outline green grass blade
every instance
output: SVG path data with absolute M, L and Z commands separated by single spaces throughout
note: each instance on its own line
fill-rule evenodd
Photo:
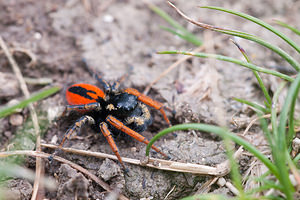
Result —
M 257 43 L 267 48 L 276 53 L 288 62 L 296 71 L 300 71 L 300 64 L 291 56 L 283 50 L 280 48 L 256 36 L 254 36 L 241 32 L 223 29 L 215 29 L 215 31 L 230 35 L 246 39 Z
M 278 143 L 282 144 L 282 147 L 287 147 L 286 136 L 285 132 L 286 130 L 286 125 L 288 117 L 288 112 L 289 114 L 290 110 L 293 110 L 295 105 L 293 102 L 296 99 L 299 92 L 300 84 L 300 73 L 295 80 L 291 85 L 289 90 L 283 107 L 280 116 L 280 122 L 278 128 L 278 135 L 279 133 Z
M 205 8 L 222 11 L 222 12 L 226 12 L 234 15 L 239 16 L 243 18 L 253 22 L 267 29 L 275 34 L 281 38 L 291 46 L 299 53 L 300 53 L 300 47 L 294 42 L 289 38 L 279 31 L 272 26 L 257 18 L 246 14 L 245 13 L 237 12 L 232 10 L 219 7 L 209 6 L 204 6 L 200 8 Z
M 29 104 L 40 100 L 45 98 L 59 91 L 61 88 L 57 86 L 56 86 L 49 88 L 37 93 L 38 94 L 33 94 L 30 98 L 26 99 L 15 105 L 9 107 L 5 107 L 1 109 L 0 110 L 0 118 L 2 118 L 11 114 L 17 109 L 21 109 L 25 107 Z
M 200 27 L 211 30 L 230 35 L 246 39 L 252 41 L 253 41 L 271 50 L 276 53 L 288 62 L 296 71 L 300 71 L 300 64 L 291 56 L 280 48 L 269 43 L 264 40 L 263 40 L 256 36 L 246 33 L 238 31 L 221 28 L 210 25 L 204 23 L 198 22 L 190 18 L 183 13 L 171 3 L 169 2 L 168 2 L 170 6 L 171 6 L 183 17 L 188 21 Z
M 275 22 L 283 27 L 287 28 L 294 32 L 295 33 L 300 36 L 300 30 L 285 23 L 281 21 L 277 20 L 275 20 Z
M 277 196 L 273 195 L 272 195 L 265 196 L 265 199 L 272 200 L 286 200 L 286 198 L 279 197 L 277 194 Z
M 293 174 L 298 183 L 299 185 L 300 172 L 298 168 L 297 167 L 297 166 L 293 161 L 291 157 L 287 151 L 287 158 L 289 169 L 290 167 L 291 174 Z
M 234 100 L 247 105 L 256 109 L 259 111 L 261 111 L 263 113 L 268 113 L 268 110 L 266 109 L 262 106 L 256 103 L 248 101 L 243 99 L 237 98 L 233 98 Z
M 226 149 L 227 155 L 230 165 L 231 170 L 230 171 L 231 179 L 234 185 L 239 192 L 238 196 L 239 196 L 240 199 L 244 199 L 245 195 L 242 184 L 242 179 L 241 175 L 239 171 L 239 167 L 235 159 L 234 158 L 234 152 L 233 150 L 234 148 L 231 142 L 233 142 L 227 137 L 226 133 L 224 139 L 224 144 Z
M 164 30 L 173 34 L 174 35 L 176 35 L 182 39 L 187 41 L 188 42 L 189 42 L 197 46 L 199 46 L 202 44 L 199 44 L 199 40 L 195 40 L 195 37 L 190 37 L 190 35 L 182 34 L 180 31 L 169 28 L 168 27 L 160 26 L 160 28 Z
M 297 99 L 297 97 L 296 93 L 295 93 L 292 98 L 292 101 L 290 105 L 289 119 L 288 122 L 289 125 L 287 126 L 289 127 L 287 137 L 287 145 L 290 145 L 292 142 L 292 140 L 296 133 L 295 132 L 294 123 L 295 125 L 294 121 L 295 121 L 294 119 L 295 107 Z
M 300 152 L 293 160 L 294 163 L 297 163 L 300 159 Z
M 171 16 L 169 15 L 164 11 L 158 7 L 153 4 L 148 4 L 149 8 L 154 12 L 161 17 L 172 26 L 177 29 L 183 31 L 181 32 L 187 31 L 184 27 L 180 25 L 177 21 L 173 20 Z
M 226 129 L 211 125 L 203 124 L 196 124 L 191 123 L 193 124 L 182 124 L 173 126 L 166 129 L 165 129 L 154 136 L 151 140 L 147 146 L 146 151 L 146 156 L 149 156 L 150 147 L 152 146 L 154 142 L 163 136 L 169 133 L 180 130 L 187 130 L 189 129 L 201 131 L 212 133 L 214 133 L 222 137 L 226 135 L 229 139 L 242 146 L 256 157 L 267 166 L 272 173 L 277 177 L 279 176 L 278 172 L 276 168 L 272 162 L 264 155 L 259 151 L 251 144 L 244 140 L 238 136 L 226 130 Z
M 256 71 L 259 72 L 265 73 L 276 76 L 285 80 L 293 82 L 291 81 L 295 80 L 293 78 L 289 76 L 276 71 L 271 70 L 256 66 L 256 65 L 246 62 L 236 59 L 229 57 L 216 54 L 198 53 L 189 52 L 183 51 L 161 51 L 163 52 L 158 52 L 158 54 L 178 54 L 189 55 L 204 58 L 212 58 L 220 60 L 237 64 Z
M 279 184 L 273 183 L 264 183 L 263 185 L 252 189 L 251 190 L 246 192 L 246 194 L 250 195 L 253 194 L 265 191 L 270 189 L 274 189 L 279 190 L 279 191 L 283 189 L 283 188 L 278 185 Z
M 273 154 L 274 160 L 277 167 L 280 172 L 279 180 L 282 185 L 284 186 L 285 190 L 283 191 L 288 199 L 292 199 L 293 195 L 294 189 L 289 178 L 289 170 L 287 166 L 287 145 L 286 126 L 288 118 L 288 114 L 294 107 L 293 100 L 294 102 L 296 97 L 297 98 L 299 92 L 300 84 L 300 73 L 295 80 L 291 85 L 288 91 L 288 93 L 283 107 L 281 111 L 279 119 L 278 132 L 275 143 L 276 147 L 274 152 L 272 152 Z
M 267 108 L 270 109 L 272 102 L 272 101 L 267 89 L 266 88 L 258 72 L 254 70 L 252 70 L 256 78 L 261 89 L 262 90 L 267 102 L 266 105 Z M 245 50 L 234 40 L 231 41 L 238 47 L 238 48 L 248 63 L 252 63 Z
M 275 141 L 276 141 L 276 137 L 278 136 L 277 123 L 277 102 L 280 94 L 282 90 L 286 84 L 284 83 L 283 82 L 275 92 L 273 98 L 273 103 L 271 111 L 271 122 L 273 134 L 272 138 L 269 138 L 268 139 L 269 144 L 274 144 L 273 139 L 272 140 L 273 136 Z M 274 150 L 276 150 L 273 148 L 277 148 L 276 145 L 270 145 L 271 149 Z
M 197 46 L 201 46 L 203 43 L 202 41 L 198 39 L 195 35 L 191 33 L 177 22 L 176 21 L 172 19 L 172 17 L 162 10 L 156 6 L 152 4 L 148 4 L 148 7 L 154 12 L 162 18 L 167 22 L 173 27 L 176 29 L 175 33 L 180 33 L 180 34 L 185 37 L 180 37 L 185 40 L 192 43 L 193 44 Z
M 173 29 L 167 27 L 161 26 L 159 27 L 164 30 L 173 34 L 173 35 L 177 35 L 178 37 L 182 38 L 185 36 L 183 35 L 179 32 Z
M 265 134 L 266 137 L 268 141 L 268 143 L 270 147 L 270 148 L 274 146 L 274 141 L 271 133 L 268 127 L 268 125 L 267 121 L 262 115 L 262 113 L 256 112 L 257 116 L 259 117 L 259 121 L 264 134 Z

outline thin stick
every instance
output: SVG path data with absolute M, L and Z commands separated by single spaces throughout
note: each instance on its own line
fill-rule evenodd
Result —
M 149 158 L 149 161 L 146 163 L 141 162 L 140 160 L 122 157 L 123 162 L 124 162 L 136 165 L 145 166 L 162 170 L 190 173 L 197 174 L 210 175 L 219 176 L 223 176 L 228 174 L 230 170 L 230 168 L 228 160 L 225 161 L 219 164 L 215 167 L 208 166 L 204 165 L 188 163 L 184 163 L 172 161 L 163 160 L 161 159 Z M 79 150 L 71 148 L 61 148 L 63 151 L 76 154 L 87 156 L 91 156 L 99 158 L 107 158 L 115 160 L 119 160 L 116 156 L 108 154 L 98 152 L 94 152 L 82 150 Z M 43 144 L 42 142 L 41 146 L 54 149 L 59 148 L 58 146 L 49 144 Z M 242 149 L 240 149 L 235 152 L 234 157 L 237 160 L 242 153 Z
M 167 200 L 170 194 L 175 190 L 176 186 L 175 184 L 165 197 L 164 200 Z
M 198 26 L 203 27 L 208 29 L 217 30 L 215 29 L 222 30 L 222 28 L 215 27 L 208 24 L 203 23 L 195 21 L 187 16 L 181 11 L 173 4 L 169 1 L 166 2 L 170 5 L 170 6 L 176 10 L 176 12 L 188 21 Z
M 209 192 L 211 188 L 211 186 L 217 182 L 217 180 L 221 179 L 218 177 L 213 177 L 211 178 L 207 181 L 203 183 L 199 189 L 197 190 L 195 194 L 204 194 Z
M 242 135 L 245 136 L 254 123 L 258 120 L 264 118 L 270 118 L 271 116 L 271 114 L 266 114 L 268 115 L 264 115 L 260 117 L 258 117 L 252 120 L 246 128 Z
M 77 170 L 81 172 L 87 176 L 98 184 L 104 189 L 109 192 L 113 191 L 112 190 L 109 185 L 90 172 L 84 168 L 70 161 L 65 159 L 58 156 L 55 156 L 52 158 L 62 163 L 68 164 L 68 165 Z M 22 150 L 20 151 L 14 151 L 0 152 L 0 158 L 3 157 L 11 156 L 16 155 L 24 155 L 33 156 L 38 158 L 42 158 L 49 159 L 47 158 L 51 155 L 43 152 L 32 151 L 26 150 Z M 123 200 L 129 200 L 124 195 L 120 194 L 119 198 Z
M 0 45 L 4 52 L 19 82 L 22 91 L 25 97 L 25 98 L 29 98 L 30 94 L 22 74 L 19 67 L 9 51 L 6 44 L 5 43 L 1 36 L 0 37 Z M 38 120 L 36 112 L 32 103 L 31 103 L 27 106 L 29 106 L 30 114 L 32 119 L 36 137 L 36 149 L 37 151 L 41 151 L 40 142 L 40 128 L 38 124 Z M 38 192 L 41 175 L 41 165 L 42 167 L 41 159 L 37 158 L 36 161 L 36 177 L 34 183 L 34 187 L 32 196 L 31 200 L 35 200 Z
M 193 57 L 194 56 L 185 56 L 187 57 L 183 57 L 179 59 L 174 63 L 168 67 L 165 71 L 161 73 L 159 77 L 158 77 L 147 86 L 143 92 L 143 94 L 147 94 L 153 85 L 157 83 L 157 82 L 165 76 L 171 71 L 175 68 L 180 64 L 189 59 Z M 203 50 L 205 48 L 202 46 L 200 47 L 196 49 L 195 48 L 195 52 L 198 52 Z

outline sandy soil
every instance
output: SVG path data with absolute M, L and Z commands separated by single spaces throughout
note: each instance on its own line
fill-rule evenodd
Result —
M 24 76 L 32 78 L 50 78 L 53 84 L 62 85 L 63 91 L 35 105 L 42 125 L 43 142 L 60 141 L 68 127 L 73 123 L 76 117 L 68 116 L 55 123 L 48 123 L 49 115 L 66 103 L 64 99 L 64 89 L 72 83 L 82 82 L 97 84 L 84 67 L 82 59 L 102 74 L 105 80 L 112 82 L 133 69 L 123 86 L 136 88 L 142 91 L 168 67 L 183 56 L 177 55 L 157 55 L 156 51 L 171 50 L 192 50 L 196 47 L 162 30 L 159 26 L 169 26 L 166 22 L 150 10 L 144 2 L 129 0 L 125 1 L 115 0 L 105 1 L 87 0 L 43 1 L 21 0 L 0 1 L 0 34 L 12 50 Z M 251 71 L 232 64 L 211 60 L 192 58 L 178 66 L 153 86 L 148 95 L 154 99 L 158 100 L 175 111 L 166 113 L 173 124 L 192 122 L 201 122 L 217 125 L 224 125 L 237 134 L 241 134 L 250 121 L 254 113 L 245 106 L 233 100 L 232 96 L 262 103 L 260 90 Z M 130 199 L 164 199 L 168 194 L 168 199 L 176 199 L 197 193 L 211 177 L 156 170 L 127 164 L 130 173 L 124 174 L 117 162 L 108 159 L 104 160 L 72 154 L 60 153 L 59 155 L 85 168 L 108 183 L 113 188 L 117 188 Z M 294 54 L 282 41 L 255 24 L 227 14 L 196 7 L 200 5 L 221 6 L 249 14 L 271 23 L 274 18 L 279 19 L 299 27 L 300 5 L 298 1 L 289 0 L 215 1 L 178 0 L 174 3 L 189 16 L 196 20 L 222 27 L 245 31 L 264 38 Z M 186 131 L 167 136 L 156 144 L 175 161 L 194 163 L 214 166 L 226 160 L 223 145 L 219 138 L 209 134 L 192 131 Z M 70 166 L 55 162 L 51 164 L 45 160 L 45 175 L 55 178 L 58 184 L 57 190 L 44 192 L 45 197 L 51 199 L 73 199 L 75 193 L 81 198 L 104 199 L 108 194 L 98 185 Z M 230 37 L 199 28 L 185 21 L 163 1 L 156 0 L 151 2 L 164 10 L 185 27 L 204 41 L 204 52 L 216 53 L 243 59 L 241 54 L 230 41 Z M 18 113 L 0 120 L 0 148 L 4 149 L 21 134 L 31 126 L 28 108 Z M 0 84 L 5 86 L 0 89 L 0 103 L 5 104 L 22 96 L 18 83 L 3 53 L 0 50 Z M 248 41 L 239 40 L 255 64 L 270 68 L 289 68 L 288 64 L 268 50 Z M 80 149 L 108 153 L 112 152 L 104 137 L 87 128 L 81 131 L 81 138 L 68 141 L 65 146 Z M 123 157 L 142 159 L 145 154 L 145 145 L 129 139 L 117 138 L 117 144 Z M 10 199 L 30 199 L 33 183 L 22 179 L 7 180 L 7 185 L 14 194 Z M 142 134 L 150 139 L 160 130 L 167 127 L 158 111 L 151 110 L 154 120 L 153 124 Z M 258 128 L 254 126 L 245 137 L 257 145 L 264 145 Z M 269 89 L 274 92 L 280 81 L 273 77 L 262 75 Z M 233 195 L 228 189 L 215 184 L 209 188 L 209 192 Z M 31 51 L 38 61 L 35 65 L 28 65 L 30 58 L 24 50 Z M 246 170 L 251 158 L 245 155 L 241 160 L 242 170 Z M 35 169 L 34 158 L 27 158 L 23 164 L 29 168 Z M 34 149 L 34 141 L 22 142 L 22 148 Z M 29 88 L 32 93 L 44 86 L 28 84 Z M 283 29 L 284 33 L 299 41 L 290 31 Z M 152 153 L 153 157 L 162 157 Z M 53 152 L 47 148 L 45 152 Z

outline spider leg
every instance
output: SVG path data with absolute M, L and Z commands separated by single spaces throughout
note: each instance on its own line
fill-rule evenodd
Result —
M 115 142 L 109 129 L 108 128 L 107 124 L 105 122 L 101 122 L 103 123 L 100 123 L 100 128 L 103 135 L 104 135 L 108 142 L 113 152 L 114 152 L 123 168 L 126 169 L 124 164 L 120 155 L 117 147 Z
M 64 110 L 62 114 L 61 115 L 61 116 L 65 116 L 66 113 L 70 111 L 88 111 L 92 110 L 99 111 L 102 109 L 101 106 L 101 104 L 97 102 L 92 103 L 77 105 L 67 105 Z
M 163 108 L 163 104 L 159 102 L 154 100 L 147 96 L 141 93 L 137 90 L 132 88 L 128 88 L 124 90 L 126 93 L 131 94 L 135 96 L 137 96 L 138 100 L 160 111 L 163 116 L 164 120 L 168 123 L 169 127 L 171 125 L 169 120 Z
M 117 93 L 119 90 L 119 88 L 122 82 L 124 82 L 127 78 L 128 80 L 129 74 L 133 73 L 132 72 L 132 67 L 130 67 L 129 69 L 128 67 L 127 73 L 126 73 L 122 76 L 116 81 L 112 84 L 111 88 L 113 93 Z
M 97 80 L 101 85 L 106 92 L 109 92 L 111 89 L 111 87 L 109 83 L 103 79 L 99 73 L 93 68 L 90 67 L 87 62 L 86 59 L 82 59 L 83 63 L 85 67 L 89 72 L 92 76 L 93 78 L 97 79 Z
M 52 160 L 55 155 L 57 154 L 59 149 L 61 149 L 66 140 L 69 139 L 75 132 L 75 134 L 79 132 L 80 128 L 85 124 L 87 123 L 90 124 L 94 124 L 95 122 L 93 118 L 87 115 L 84 115 L 75 122 L 73 126 L 68 129 L 63 138 L 59 146 L 55 151 L 55 152 L 47 159 Z
M 145 137 L 133 130 L 124 125 L 123 123 L 112 116 L 110 115 L 107 116 L 106 121 L 117 129 L 136 139 L 137 140 L 146 144 L 150 143 L 149 142 Z M 162 152 L 161 151 L 160 149 L 153 145 L 150 147 L 165 157 L 169 157 L 167 155 Z

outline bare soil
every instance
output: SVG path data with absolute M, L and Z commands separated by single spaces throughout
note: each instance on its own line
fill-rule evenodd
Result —
M 192 50 L 196 47 L 163 30 L 159 26 L 169 26 L 166 22 L 150 10 L 143 1 L 121 0 L 102 1 L 90 0 L 41 1 L 23 0 L 0 0 L 0 34 L 12 50 L 24 76 L 32 78 L 50 78 L 53 84 L 62 86 L 62 92 L 35 104 L 42 122 L 43 142 L 48 143 L 60 141 L 68 127 L 77 119 L 72 115 L 53 123 L 49 123 L 48 119 L 56 109 L 66 104 L 64 97 L 64 89 L 71 84 L 82 82 L 97 84 L 82 63 L 83 58 L 91 66 L 101 73 L 105 80 L 112 82 L 132 70 L 128 80 L 124 83 L 124 87 L 133 87 L 142 91 L 167 68 L 183 56 L 177 55 L 157 55 L 156 51 L 171 50 Z M 235 97 L 263 103 L 262 95 L 251 71 L 242 67 L 218 61 L 192 58 L 178 66 L 153 86 L 148 95 L 174 110 L 174 113 L 167 112 L 172 124 L 195 122 L 199 122 L 230 127 L 230 131 L 241 134 L 250 121 L 254 114 L 250 109 L 231 98 Z M 127 164 L 130 173 L 124 174 L 117 162 L 107 159 L 103 160 L 73 154 L 61 153 L 59 155 L 85 168 L 131 199 L 168 199 L 178 199 L 199 192 L 204 183 L 212 177 L 163 171 Z M 300 2 L 293 0 L 214 1 L 179 0 L 173 2 L 189 16 L 196 20 L 222 27 L 245 31 L 264 38 L 286 50 L 293 55 L 293 50 L 289 48 L 279 39 L 255 24 L 230 15 L 211 10 L 196 7 L 206 5 L 220 6 L 247 13 L 270 23 L 276 18 L 299 27 L 300 12 Z M 172 160 L 214 166 L 226 160 L 226 156 L 221 139 L 211 134 L 192 131 L 181 131 L 167 136 L 156 143 L 164 152 L 171 156 Z M 50 163 L 45 159 L 45 175 L 55 178 L 58 185 L 55 191 L 44 191 L 45 199 L 75 199 L 75 194 L 81 199 L 103 199 L 110 194 L 79 172 L 67 165 L 56 162 Z M 202 29 L 188 23 L 173 11 L 165 1 L 156 0 L 151 2 L 168 13 L 181 24 L 204 41 L 204 52 L 216 53 L 243 59 L 242 55 L 230 41 L 230 37 Z M 18 113 L 0 120 L 0 146 L 2 150 L 6 149 L 23 130 L 28 130 L 29 112 L 27 108 Z M 4 104 L 22 97 L 22 92 L 4 54 L 0 50 L 0 103 Z M 104 136 L 86 127 L 81 133 L 79 138 L 68 141 L 65 146 L 80 149 L 113 154 Z M 245 48 L 253 62 L 258 65 L 274 69 L 291 67 L 272 52 L 248 41 L 239 40 L 240 44 Z M 127 138 L 117 138 L 116 142 L 123 157 L 142 159 L 145 154 L 145 145 Z M 30 199 L 33 187 L 33 183 L 24 179 L 12 179 L 5 184 L 13 194 L 9 199 Z M 158 111 L 151 110 L 155 122 L 142 134 L 150 139 L 159 131 L 168 126 Z M 265 145 L 260 131 L 255 125 L 245 137 L 257 145 Z M 281 80 L 272 77 L 262 75 L 269 89 L 274 92 Z M 208 192 L 221 193 L 225 195 L 233 195 L 228 189 L 214 184 Z M 27 158 L 22 164 L 31 169 L 35 169 L 35 158 Z M 247 171 L 251 158 L 245 155 L 241 162 L 243 171 Z M 19 49 L 30 51 L 37 58 L 36 65 L 29 65 L 31 55 Z M 29 89 L 33 93 L 44 86 L 28 84 Z M 299 43 L 299 39 L 286 29 L 281 30 Z M 29 149 L 34 149 L 34 142 L 28 141 L 22 145 Z M 42 149 L 46 152 L 53 153 L 48 149 Z M 153 157 L 161 157 L 152 152 Z

